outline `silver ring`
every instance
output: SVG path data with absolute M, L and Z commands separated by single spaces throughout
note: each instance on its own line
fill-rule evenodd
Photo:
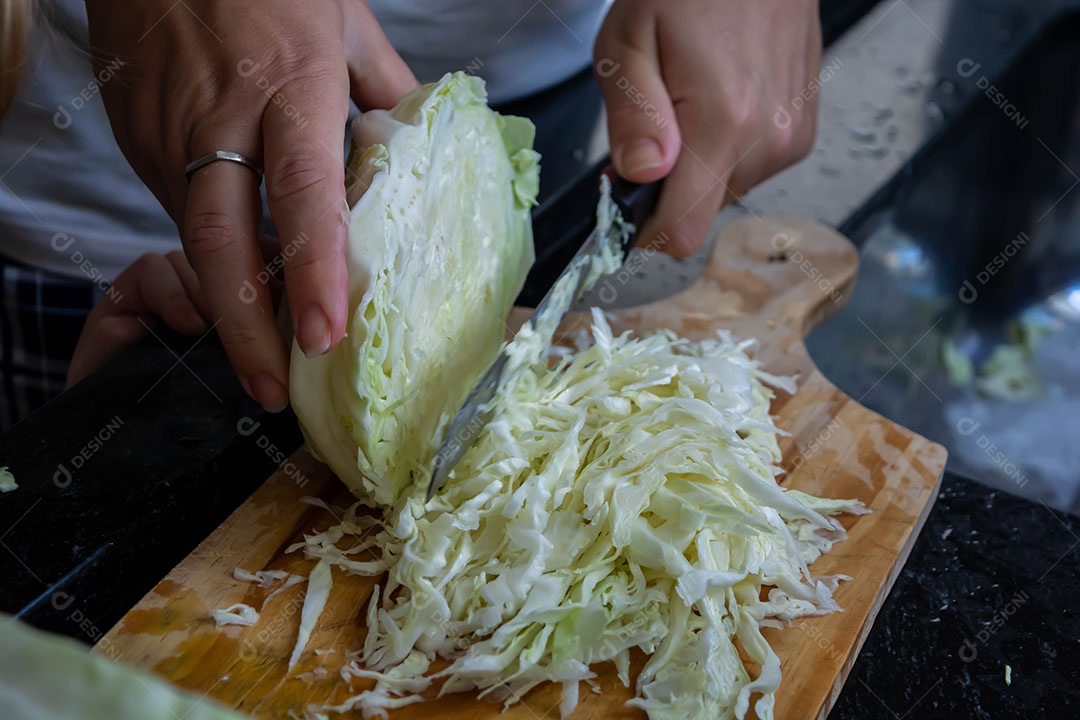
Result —
M 189 163 L 185 168 L 185 174 L 186 180 L 190 183 L 192 175 L 199 169 L 212 163 L 220 160 L 234 162 L 244 166 L 261 176 L 264 171 L 250 159 L 241 154 L 233 152 L 219 150 L 207 154 Z

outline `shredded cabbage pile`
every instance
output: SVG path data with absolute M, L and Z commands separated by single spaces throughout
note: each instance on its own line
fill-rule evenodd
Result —
M 576 706 L 579 683 L 593 678 L 592 664 L 611 660 L 628 685 L 630 650 L 637 647 L 651 656 L 636 680 L 636 704 L 655 718 L 743 718 L 755 693 L 758 718 L 772 718 L 773 694 L 780 682 L 779 661 L 760 633 L 761 626 L 839 610 L 831 595 L 842 576 L 811 578 L 806 566 L 845 535 L 831 514 L 862 511 L 857 501 L 819 499 L 777 486 L 778 431 L 769 417 L 770 384 L 793 392 L 793 382 L 764 373 L 746 353 L 751 342 L 736 342 L 725 333 L 697 344 L 664 332 L 644 338 L 614 337 L 600 312 L 593 311 L 593 346 L 565 358 L 553 369 L 540 362 L 513 377 L 482 436 L 454 470 L 444 490 L 425 507 L 421 491 L 404 497 L 378 521 L 351 509 L 342 524 L 306 540 L 308 554 L 360 575 L 389 574 L 370 602 L 364 647 L 342 671 L 343 677 L 376 677 L 378 685 L 336 709 L 362 707 L 366 718 L 415 698 L 435 678 L 445 678 L 442 693 L 475 689 L 511 704 L 542 681 L 563 683 L 563 717 Z M 369 549 L 379 557 L 362 561 L 346 557 L 336 544 L 348 536 L 349 555 Z M 430 678 L 425 674 L 436 655 L 454 659 L 450 666 Z M 736 639 L 761 672 L 753 678 L 739 657 Z

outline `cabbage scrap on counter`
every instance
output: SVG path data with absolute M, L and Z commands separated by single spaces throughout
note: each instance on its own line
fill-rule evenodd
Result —
M 421 693 L 440 682 L 440 694 L 471 690 L 511 705 L 539 683 L 561 683 L 564 718 L 576 708 L 582 683 L 596 692 L 594 665 L 610 661 L 650 718 L 743 718 L 752 706 L 762 720 L 773 717 L 773 694 L 781 681 L 779 661 L 760 629 L 839 610 L 832 593 L 844 576 L 812 577 L 807 566 L 845 536 L 833 514 L 866 512 L 857 501 L 822 499 L 778 486 L 779 432 L 768 412 L 773 387 L 794 392 L 793 379 L 770 376 L 748 355 L 753 343 L 723 333 L 695 343 L 666 332 L 640 337 L 613 334 L 599 310 L 575 351 L 556 361 L 521 353 L 493 408 L 493 417 L 432 502 L 423 502 L 431 459 L 457 406 L 501 346 L 503 319 L 523 278 L 536 164 L 518 119 L 501 119 L 486 107 L 482 81 L 456 73 L 412 93 L 390 114 L 361 116 L 359 137 L 372 137 L 367 121 L 387 133 L 360 157 L 380 159 L 350 219 L 350 272 L 355 310 L 346 341 L 325 360 L 293 355 L 293 401 L 310 445 L 360 498 L 340 523 L 297 544 L 325 570 L 382 577 L 366 611 L 367 638 L 340 670 L 343 680 L 375 680 L 375 685 L 338 705 L 308 707 L 309 718 L 360 709 L 366 719 L 423 699 Z M 436 208 L 445 204 L 473 222 L 447 230 L 429 225 L 450 218 Z M 635 678 L 630 673 L 631 652 L 639 648 L 649 658 Z M 485 180 L 462 157 L 486 154 Z M 408 227 L 397 227 L 400 208 L 421 209 Z M 482 265 L 448 262 L 455 252 Z M 437 657 L 450 660 L 444 670 L 430 671 Z M 385 240 L 393 249 L 367 251 Z M 456 333 L 471 332 L 465 346 Z

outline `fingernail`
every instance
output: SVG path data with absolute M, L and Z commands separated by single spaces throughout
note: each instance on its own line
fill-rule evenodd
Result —
M 330 343 L 330 326 L 327 317 L 318 306 L 312 305 L 304 309 L 299 318 L 299 326 L 297 330 L 297 338 L 301 348 L 309 359 L 320 356 L 328 350 Z
M 289 399 L 288 394 L 283 385 L 271 375 L 266 373 L 261 373 L 253 377 L 246 383 L 242 382 L 251 395 L 269 412 L 280 412 L 288 406 Z
M 635 173 L 656 167 L 663 163 L 663 150 L 659 143 L 651 138 L 639 138 L 622 147 L 618 157 L 618 166 L 619 174 L 626 177 Z

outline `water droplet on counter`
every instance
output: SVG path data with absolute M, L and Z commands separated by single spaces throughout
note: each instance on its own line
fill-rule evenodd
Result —
M 931 122 L 938 124 L 944 123 L 945 115 L 941 107 L 938 103 L 932 101 L 927 103 L 926 110 L 927 115 Z
M 878 138 L 874 131 L 864 128 L 850 127 L 849 132 L 850 136 L 856 141 L 866 143 L 873 142 Z
M 915 95 L 921 92 L 924 88 L 923 81 L 917 78 L 903 81 L 898 83 L 901 92 L 907 95 Z
M 883 124 L 894 116 L 894 111 L 891 107 L 883 106 L 873 107 L 873 123 L 878 126 Z

